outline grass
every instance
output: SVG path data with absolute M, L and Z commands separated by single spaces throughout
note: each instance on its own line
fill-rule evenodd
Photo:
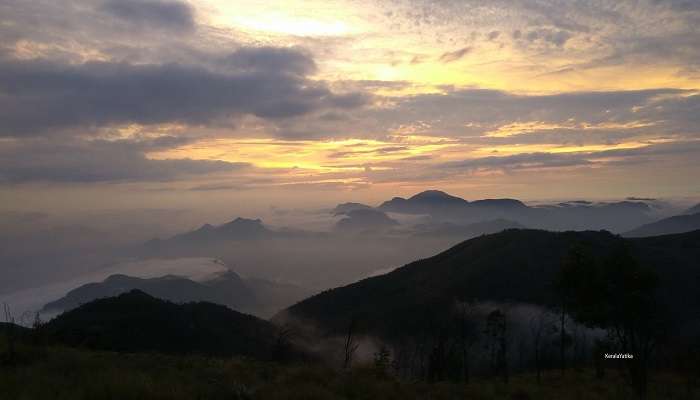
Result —
M 538 385 L 533 374 L 514 375 L 507 386 L 496 379 L 478 379 L 469 384 L 412 382 L 401 381 L 378 371 L 370 366 L 360 366 L 348 371 L 340 371 L 320 365 L 284 365 L 237 358 L 221 359 L 192 356 L 169 356 L 158 354 L 123 354 L 58 347 L 50 347 L 21 344 L 18 348 L 19 356 L 15 365 L 0 365 L 0 399 L 28 400 L 33 399 L 120 399 L 263 399 L 267 400 L 286 399 L 312 400 L 317 399 L 432 399 L 500 399 L 507 400 L 544 399 L 610 399 L 621 400 L 634 398 L 622 380 L 611 370 L 603 381 L 595 378 L 592 370 L 568 371 L 563 377 L 557 370 L 545 373 L 543 383 Z M 650 390 L 650 399 L 690 399 L 700 395 L 697 387 L 691 389 L 684 380 L 671 375 L 657 374 Z M 4 351 L 0 343 L 0 354 Z

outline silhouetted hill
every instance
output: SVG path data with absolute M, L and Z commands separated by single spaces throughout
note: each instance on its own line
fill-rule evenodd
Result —
M 623 235 L 627 237 L 636 237 L 655 236 L 688 232 L 700 229 L 700 212 L 687 215 L 679 215 L 663 219 L 653 223 L 643 225 L 635 229 L 625 233 Z
M 4 322 L 0 322 L 0 334 L 6 334 L 10 332 L 15 335 L 19 336 L 23 336 L 28 334 L 32 331 L 30 329 L 13 323 Z
M 381 230 L 393 227 L 399 225 L 397 221 L 389 217 L 382 211 L 370 209 L 356 209 L 350 211 L 345 214 L 346 216 L 337 222 L 335 226 L 336 230 L 345 232 L 352 231 L 352 232 L 367 231 Z
M 123 275 L 112 275 L 103 281 L 96 283 L 89 283 L 72 290 L 63 297 L 45 305 L 42 311 L 49 312 L 69 310 L 96 299 L 115 296 L 133 290 L 139 290 L 157 298 L 178 303 L 197 301 L 205 301 L 224 305 L 237 310 L 248 310 L 256 304 L 256 295 L 235 272 L 229 271 L 212 280 L 201 283 L 185 278 L 171 275 L 154 278 L 140 278 Z
M 123 352 L 156 352 L 186 354 L 191 353 L 222 356 L 241 355 L 259 358 L 269 358 L 276 339 L 276 328 L 269 323 L 249 315 L 239 313 L 224 306 L 204 302 L 177 304 L 155 298 L 141 291 L 134 290 L 116 297 L 96 300 L 60 315 L 46 324 L 43 330 L 52 339 L 68 345 Z
M 310 322 L 325 332 L 344 332 L 351 318 L 356 318 L 363 330 L 386 337 L 398 337 L 419 331 L 452 307 L 455 301 L 475 300 L 497 302 L 506 301 L 546 305 L 556 303 L 552 283 L 564 257 L 574 245 L 582 245 L 597 259 L 605 258 L 614 246 L 626 240 L 642 262 L 657 270 L 661 283 L 661 296 L 677 316 L 700 307 L 700 298 L 696 294 L 700 271 L 697 261 L 700 257 L 700 231 L 679 235 L 639 239 L 625 239 L 604 231 L 566 232 L 561 233 L 535 230 L 508 230 L 500 233 L 478 237 L 461 243 L 433 257 L 411 263 L 384 275 L 366 279 L 350 285 L 321 293 L 291 307 L 275 318 Z

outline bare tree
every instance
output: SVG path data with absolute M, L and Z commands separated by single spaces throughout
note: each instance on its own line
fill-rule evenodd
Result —
M 5 362 L 11 365 L 16 361 L 16 344 L 15 323 L 15 319 L 12 313 L 8 304 L 3 303 L 3 309 L 4 319 L 6 323 L 6 330 L 5 334 L 7 343 L 6 358 Z
M 356 342 L 355 332 L 356 328 L 356 320 L 353 316 L 350 321 L 346 335 L 344 346 L 344 355 L 343 368 L 346 369 L 350 368 L 355 352 L 359 346 L 359 343 Z
M 292 339 L 295 333 L 292 327 L 288 324 L 284 324 L 278 328 L 277 335 L 273 348 L 272 355 L 272 359 L 276 361 L 287 361 L 291 355 L 292 349 Z
M 478 330 L 475 321 L 476 307 L 476 303 L 472 301 L 468 302 L 461 302 L 457 301 L 455 304 L 455 318 L 457 326 L 459 344 L 458 344 L 461 355 L 462 378 L 466 384 L 470 378 L 470 355 L 471 349 L 478 339 Z
M 544 309 L 541 312 L 531 318 L 530 323 L 530 328 L 533 348 L 533 352 L 538 384 L 541 383 L 541 376 L 543 360 L 543 354 L 546 344 L 548 336 L 557 331 L 552 320 L 552 315 Z
M 495 375 L 500 375 L 503 379 L 505 383 L 509 383 L 508 360 L 508 331 L 507 318 L 505 313 L 498 308 L 488 314 L 486 325 L 486 335 L 489 340 L 489 348 L 492 370 Z

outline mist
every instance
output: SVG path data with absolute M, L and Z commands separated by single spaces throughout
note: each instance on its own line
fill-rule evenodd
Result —
M 445 215 L 441 208 L 418 212 L 393 212 L 384 205 L 369 213 L 354 212 L 352 202 L 339 207 L 317 200 L 306 206 L 290 202 L 285 207 L 258 202 L 257 206 L 236 204 L 225 208 L 215 196 L 211 207 L 177 208 L 178 202 L 168 203 L 169 207 L 101 209 L 94 204 L 81 212 L 69 207 L 29 211 L 24 209 L 3 211 L 0 216 L 0 302 L 9 304 L 17 315 L 29 315 L 40 310 L 43 305 L 86 283 L 99 282 L 114 274 L 145 278 L 175 275 L 198 281 L 212 273 L 211 268 L 231 270 L 244 279 L 294 286 L 304 293 L 311 294 L 389 272 L 407 263 L 434 255 L 472 237 L 511 228 L 538 228 L 531 214 L 523 215 L 506 212 L 481 213 L 476 217 L 461 213 Z M 578 225 L 591 211 L 569 218 L 569 204 L 540 202 L 530 202 L 538 214 L 557 204 L 555 212 L 545 214 L 556 230 L 579 229 Z M 648 208 L 643 217 L 650 221 L 680 212 L 690 202 L 676 199 L 670 200 L 647 199 Z M 291 305 L 284 302 L 302 300 L 292 296 L 281 299 L 265 309 L 265 316 L 271 316 L 275 309 Z M 196 236 L 208 227 L 219 228 L 233 227 L 238 230 L 232 237 L 223 231 L 205 236 Z M 615 218 L 610 217 L 610 226 L 615 227 Z M 244 226 L 236 225 L 238 217 Z M 347 200 L 358 200 L 351 195 Z

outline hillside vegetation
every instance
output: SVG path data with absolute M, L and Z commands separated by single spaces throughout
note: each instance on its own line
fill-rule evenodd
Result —
M 165 399 L 181 400 L 202 399 L 259 399 L 264 400 L 287 399 L 321 400 L 332 399 L 389 399 L 402 400 L 423 399 L 446 400 L 459 399 L 520 400 L 531 399 L 622 400 L 635 398 L 618 374 L 610 374 L 604 379 L 596 379 L 591 370 L 572 371 L 564 376 L 554 371 L 545 374 L 542 382 L 538 385 L 533 374 L 515 375 L 508 386 L 497 380 L 484 379 L 475 381 L 468 385 L 445 382 L 432 383 L 404 381 L 395 378 L 389 370 L 382 370 L 374 365 L 359 366 L 347 371 L 341 371 L 317 364 L 284 364 L 255 361 L 243 358 L 213 358 L 197 356 L 172 356 L 153 353 L 147 354 L 116 353 L 31 344 L 23 344 L 20 349 L 22 362 L 14 366 L 0 365 L 0 399 L 40 400 Z M 672 374 L 661 374 L 648 399 L 691 399 L 700 393 L 697 383 L 690 382 Z M 0 336 L 0 352 L 4 351 L 5 342 Z

